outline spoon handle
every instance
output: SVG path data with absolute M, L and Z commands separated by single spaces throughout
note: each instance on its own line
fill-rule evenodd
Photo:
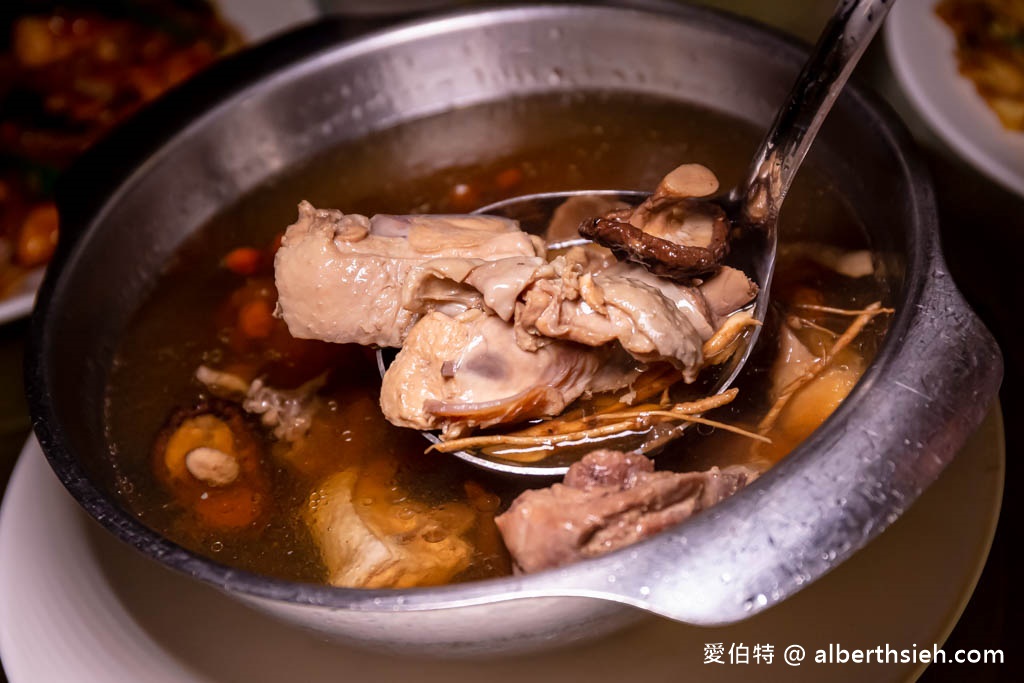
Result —
M 834 102 L 895 0 L 841 0 L 818 40 L 811 57 L 804 67 L 753 159 L 745 181 L 740 187 L 736 199 L 742 202 L 743 218 L 755 224 L 774 225 L 781 205 L 806 154 Z

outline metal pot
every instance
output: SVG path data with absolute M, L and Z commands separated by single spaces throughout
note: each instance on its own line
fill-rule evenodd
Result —
M 894 521 L 937 476 L 986 412 L 1001 380 L 1001 358 L 995 343 L 953 286 L 940 254 L 933 189 L 905 130 L 887 108 L 855 85 L 842 94 L 811 156 L 831 174 L 870 231 L 897 310 L 882 349 L 851 396 L 801 447 L 745 491 L 695 519 L 625 550 L 549 572 L 428 589 L 366 591 L 285 582 L 230 569 L 186 551 L 143 526 L 116 501 L 103 421 L 104 388 L 117 340 L 178 246 L 216 212 L 282 170 L 339 141 L 452 107 L 537 92 L 580 88 L 641 91 L 699 104 L 767 125 L 805 58 L 805 49 L 773 32 L 712 11 L 687 7 L 658 12 L 603 7 L 533 6 L 472 13 L 425 21 L 345 43 L 345 23 L 324 20 L 220 64 L 136 119 L 86 156 L 58 193 L 65 239 L 47 277 L 34 318 L 26 379 L 36 433 L 58 477 L 91 515 L 115 535 L 156 560 L 297 623 L 371 645 L 440 654 L 524 650 L 607 632 L 638 613 L 623 603 L 693 624 L 714 625 L 741 620 L 791 595 L 842 562 Z

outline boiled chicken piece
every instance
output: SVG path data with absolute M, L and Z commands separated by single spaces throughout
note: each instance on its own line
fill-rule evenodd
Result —
M 407 499 L 403 492 L 396 493 L 384 477 L 375 482 L 373 475 L 347 468 L 331 475 L 310 496 L 315 502 L 305 511 L 305 520 L 328 571 L 328 583 L 337 586 L 364 588 L 403 588 L 446 583 L 469 566 L 474 547 L 463 537 L 474 523 L 475 513 L 465 504 L 448 502 L 442 511 Z
M 779 245 L 779 260 L 792 263 L 802 258 L 810 260 L 823 267 L 850 278 L 859 278 L 874 275 L 874 265 L 871 251 L 866 249 L 858 250 L 847 250 L 831 245 L 813 242 L 789 242 Z
M 770 385 L 769 398 L 774 402 L 789 394 L 787 402 L 770 424 L 771 444 L 756 444 L 757 453 L 774 463 L 800 444 L 834 412 L 854 388 L 864 372 L 864 357 L 849 347 L 839 352 L 828 366 L 820 370 L 823 358 L 812 351 L 787 321 L 779 326 L 777 356 L 769 371 Z M 814 337 L 823 333 L 812 328 L 801 332 L 815 348 Z M 825 344 L 830 345 L 834 340 L 827 334 Z
M 666 360 L 683 370 L 688 381 L 694 379 L 702 364 L 701 347 L 714 333 L 725 316 L 747 304 L 758 290 L 739 270 L 725 269 L 699 288 L 668 281 L 630 263 L 610 263 L 603 253 L 576 246 L 549 263 L 539 258 L 520 257 L 488 261 L 473 259 L 435 259 L 414 269 L 403 293 L 403 307 L 421 314 L 435 309 L 454 316 L 471 308 L 483 309 L 505 320 L 513 319 L 517 342 L 524 351 L 535 351 L 555 338 L 595 347 L 617 343 L 641 364 Z M 715 311 L 708 305 L 703 288 L 715 296 Z
M 624 547 L 682 521 L 734 494 L 759 476 L 757 471 L 746 466 L 715 467 L 703 472 L 655 472 L 653 462 L 640 454 L 599 449 L 571 465 L 563 483 L 522 493 L 496 521 L 508 549 L 519 569 L 529 572 L 565 565 L 584 558 L 593 557 Z
M 418 315 L 402 306 L 401 295 L 404 283 L 415 266 L 437 258 L 464 258 L 494 260 L 511 257 L 535 257 L 544 255 L 543 241 L 520 231 L 516 222 L 503 218 L 484 216 L 403 216 L 377 215 L 372 218 L 333 210 L 320 210 L 302 201 L 298 221 L 287 230 L 275 260 L 275 280 L 279 295 L 278 310 L 293 336 L 335 342 L 399 347 Z
M 538 281 L 566 276 L 576 279 L 583 273 L 595 274 L 616 263 L 606 249 L 577 246 L 550 262 L 541 257 L 513 257 L 488 261 L 480 259 L 464 258 L 433 259 L 415 268 L 407 279 L 402 298 L 402 306 L 420 315 L 435 310 L 451 315 L 455 315 L 471 308 L 479 308 L 490 312 L 507 321 L 512 319 L 518 301 L 526 290 Z
M 294 441 L 303 438 L 310 428 L 313 415 L 318 407 L 315 393 L 325 384 L 326 376 L 322 375 L 292 390 L 282 390 L 267 385 L 263 380 L 258 378 L 253 381 L 242 405 L 246 412 L 260 416 L 262 424 L 272 429 L 276 438 L 287 441 Z
M 523 290 L 538 278 L 551 276 L 553 269 L 544 258 L 536 257 L 512 257 L 490 261 L 479 259 L 455 258 L 435 259 L 415 268 L 407 279 L 401 299 L 403 307 L 417 315 L 437 311 L 453 316 L 473 308 L 488 310 L 506 321 L 512 318 L 516 303 Z
M 819 358 L 807 348 L 788 325 L 784 324 L 779 326 L 778 353 L 770 371 L 771 383 L 770 397 L 774 400 L 803 375 L 808 372 L 815 363 L 819 362 Z
M 748 304 L 754 300 L 759 290 L 758 286 L 752 281 L 740 270 L 724 265 L 717 274 L 702 283 L 699 288 L 710 313 L 713 324 L 717 327 L 721 325 L 725 318 Z
M 717 309 L 731 313 L 747 305 L 758 289 L 741 272 L 730 269 L 700 287 L 688 286 L 661 278 L 634 264 L 619 263 L 594 273 L 572 267 L 569 253 L 562 264 L 557 258 L 552 264 L 562 277 L 537 280 L 525 292 L 515 314 L 515 323 L 521 345 L 531 349 L 530 339 L 558 338 L 595 346 L 617 341 L 627 352 L 640 362 L 668 361 L 683 371 L 686 381 L 693 381 L 703 364 L 702 345 L 720 326 L 723 319 L 708 303 L 703 287 L 713 286 Z
M 575 283 L 564 278 L 540 280 L 530 287 L 516 311 L 515 323 L 521 345 L 531 348 L 539 345 L 548 339 L 563 339 L 595 347 L 617 342 L 639 362 L 667 360 L 683 370 L 688 379 L 693 380 L 702 363 L 702 337 L 689 317 L 655 287 L 640 281 L 621 276 L 603 274 L 592 276 L 585 274 Z
M 599 377 L 604 390 L 628 385 L 636 375 L 635 367 L 618 374 L 618 382 L 612 381 L 601 367 L 613 352 L 609 349 L 591 349 L 555 340 L 530 352 L 517 345 L 512 325 L 495 316 L 480 310 L 470 310 L 453 318 L 438 312 L 429 313 L 413 327 L 404 346 L 384 375 L 381 390 L 381 407 L 388 420 L 394 424 L 423 430 L 442 429 L 446 437 L 456 437 L 473 427 L 515 422 L 559 414 L 574 400 L 593 387 Z

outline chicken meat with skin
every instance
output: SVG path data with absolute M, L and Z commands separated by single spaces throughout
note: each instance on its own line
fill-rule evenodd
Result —
M 409 499 L 406 492 L 390 483 L 394 463 L 383 457 L 370 468 L 342 470 L 330 476 L 313 492 L 311 499 L 317 501 L 305 511 L 305 520 L 328 571 L 328 581 L 331 585 L 362 588 L 403 588 L 446 583 L 469 566 L 474 549 L 465 536 L 475 523 L 475 512 L 466 504 L 448 503 L 443 510 Z
M 539 278 L 552 276 L 554 271 L 550 263 L 539 257 L 512 257 L 493 261 L 473 258 L 456 258 L 434 259 L 414 269 L 407 280 L 402 295 L 402 306 L 418 315 L 436 311 L 453 316 L 471 309 L 488 310 L 507 322 L 513 317 L 517 301 L 524 290 Z
M 454 318 L 434 311 L 414 326 L 404 346 L 383 377 L 380 403 L 385 416 L 392 424 L 423 430 L 441 429 L 445 437 L 459 437 L 469 429 L 556 415 L 584 393 L 606 391 L 627 386 L 639 374 L 636 366 L 615 356 L 612 348 L 593 349 L 555 340 L 533 351 L 524 351 L 517 343 L 512 325 L 498 317 L 479 310 L 470 310 Z
M 698 292 L 672 286 L 674 298 L 670 297 L 660 283 L 648 281 L 642 270 L 616 265 L 594 273 L 574 262 L 571 253 L 555 261 L 556 277 L 538 279 L 525 290 L 516 308 L 514 323 L 520 345 L 527 349 L 540 347 L 552 338 L 597 347 L 617 343 L 640 363 L 666 361 L 682 370 L 685 378 L 692 381 L 702 363 L 701 344 L 713 333 L 705 306 Z
M 586 221 L 579 227 L 580 234 L 612 250 L 620 260 L 637 263 L 656 275 L 683 282 L 717 272 L 728 250 L 729 223 L 722 208 L 706 199 L 718 190 L 719 182 L 710 170 L 700 164 L 686 164 L 678 167 L 664 177 L 652 195 L 637 207 L 619 210 Z
M 298 221 L 287 229 L 275 262 L 275 283 L 279 294 L 278 311 L 294 337 L 334 342 L 399 347 L 419 315 L 402 306 L 401 295 L 404 283 L 414 268 L 433 259 L 457 257 L 490 260 L 505 258 L 544 256 L 542 241 L 521 231 L 513 220 L 487 216 L 402 216 L 380 215 L 369 217 L 315 208 L 307 202 L 300 203 Z
M 487 262 L 469 259 L 437 259 L 417 268 L 409 279 L 403 297 L 404 305 L 414 311 L 438 310 L 451 314 L 478 307 L 513 323 L 518 345 L 526 351 L 534 351 L 556 339 L 597 347 L 617 343 L 640 363 L 666 361 L 680 369 L 687 380 L 692 381 L 702 365 L 701 346 L 712 336 L 724 317 L 751 302 L 758 289 L 739 270 L 727 269 L 697 288 L 662 279 L 635 265 L 610 262 L 603 254 L 577 246 L 548 263 L 540 259 L 513 258 Z M 713 307 L 705 294 L 705 288 L 714 301 Z
M 303 202 L 298 222 L 289 228 L 275 262 L 280 313 L 295 336 L 402 348 L 384 375 L 380 400 L 383 413 L 392 424 L 423 430 L 440 429 L 446 439 L 463 435 L 472 429 L 558 415 L 577 398 L 597 392 L 625 389 L 650 365 L 665 362 L 677 369 L 683 381 L 693 382 L 704 365 L 703 347 L 730 315 L 752 301 L 758 289 L 742 272 L 725 267 L 703 280 L 672 281 L 635 264 L 616 261 L 610 252 L 596 245 L 576 246 L 548 261 L 540 239 L 524 233 L 513 220 L 480 216 L 360 216 L 318 210 Z M 673 240 L 688 248 L 721 237 L 718 223 L 677 208 L 680 200 L 713 192 L 718 182 L 706 168 L 692 165 L 678 168 L 662 181 L 652 199 L 636 208 L 617 210 L 661 241 Z
M 326 581 L 332 585 L 367 588 L 396 588 L 447 583 L 484 556 L 500 562 L 504 556 L 492 519 L 501 500 L 468 481 L 463 487 L 465 499 L 455 491 L 424 493 L 416 474 L 403 469 L 403 459 L 389 442 L 394 431 L 381 416 L 377 402 L 368 396 L 358 394 L 347 399 L 343 410 L 322 409 L 316 412 L 307 436 L 292 443 L 278 442 L 272 452 L 275 464 L 302 475 L 302 480 L 316 482 L 305 494 L 300 518 L 307 527 L 326 570 Z M 354 428 L 359 430 L 360 438 L 351 438 Z
M 732 495 L 758 477 L 757 471 L 745 466 L 714 467 L 706 471 L 682 473 L 654 470 L 654 463 L 643 455 L 598 449 L 571 466 L 562 483 L 522 493 L 507 510 L 495 520 L 517 567 L 526 573 L 565 565 L 578 560 L 604 554 L 626 546 L 680 522 Z

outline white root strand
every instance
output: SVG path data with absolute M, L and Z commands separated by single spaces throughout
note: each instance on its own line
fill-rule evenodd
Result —
M 495 446 L 516 446 L 549 448 L 560 443 L 612 436 L 628 430 L 650 427 L 650 418 L 654 417 L 662 420 L 677 420 L 704 424 L 769 443 L 770 439 L 727 424 L 703 418 L 698 414 L 726 405 L 734 400 L 738 394 L 738 390 L 734 388 L 725 392 L 693 401 L 678 404 L 667 410 L 640 408 L 628 411 L 602 413 L 591 416 L 587 420 L 619 420 L 611 424 L 566 433 L 537 435 L 509 434 L 485 435 L 452 440 L 433 445 L 426 450 L 446 453 L 465 448 Z M 527 462 L 542 459 L 543 455 L 532 456 L 528 454 L 502 454 L 505 459 Z

